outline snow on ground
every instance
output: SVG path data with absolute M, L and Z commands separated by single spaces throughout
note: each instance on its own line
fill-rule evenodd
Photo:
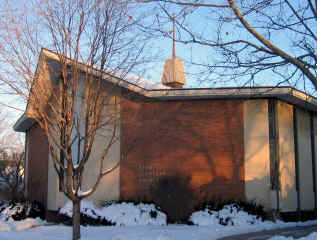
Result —
M 111 240 L 215 240 L 221 237 L 228 236 L 235 234 L 248 232 L 249 229 L 241 230 L 235 229 L 235 227 L 231 226 L 220 228 L 215 228 L 208 226 L 197 226 L 177 225 L 157 226 L 150 225 L 146 226 L 128 226 L 122 227 L 118 226 L 98 227 L 81 227 L 82 240 L 102 240 L 106 239 Z M 71 239 L 72 231 L 71 227 L 60 225 L 56 225 L 52 226 L 41 226 L 23 231 L 1 231 L 0 235 L 1 240 L 13 240 L 18 239 L 31 240 L 35 239 L 48 240 L 64 240 Z M 272 240 L 293 240 L 293 238 L 277 237 L 269 239 Z M 316 239 L 316 234 L 300 240 L 309 240 Z
M 36 227 L 41 225 L 44 223 L 43 221 L 39 219 L 28 218 L 20 221 L 15 221 L 11 220 L 7 221 L 0 221 L 0 231 L 19 231 L 28 229 Z
M 298 240 L 316 240 L 317 238 L 317 233 L 315 232 L 313 233 L 312 233 L 309 235 L 308 236 L 297 239 Z M 292 237 L 276 236 L 269 239 L 270 240 L 294 240 L 294 238 Z
M 148 225 L 150 226 L 144 226 L 122 227 L 117 226 L 109 227 L 81 227 L 81 233 L 82 237 L 81 240 L 102 240 L 106 239 L 113 240 L 189 240 L 209 240 L 216 239 L 212 229 L 205 227 L 200 227 L 180 225 L 156 226 Z M 23 231 L 1 232 L 1 240 L 18 239 L 31 240 L 35 239 L 48 240 L 60 240 L 71 239 L 72 229 L 69 227 L 59 225 L 57 226 L 43 226 Z
M 105 216 L 117 225 L 115 226 L 81 226 L 82 240 L 87 240 L 91 239 L 98 240 L 102 240 L 106 239 L 113 240 L 214 240 L 226 236 L 258 231 L 282 228 L 286 227 L 316 225 L 317 221 L 291 223 L 263 221 L 256 217 L 251 215 L 232 205 L 225 206 L 223 209 L 217 212 L 209 210 L 200 211 L 195 213 L 191 216 L 191 220 L 197 225 L 190 226 L 177 224 L 165 225 L 166 221 L 166 216 L 162 213 L 152 204 L 139 204 L 135 205 L 131 203 L 114 204 L 100 208 L 94 207 L 91 203 L 83 202 L 82 207 L 83 211 L 93 217 Z M 61 225 L 54 225 L 48 226 L 46 222 L 43 222 L 37 219 L 28 219 L 18 222 L 0 220 L 0 240 L 17 239 L 31 240 L 35 239 L 48 240 L 71 239 L 72 231 L 72 227 Z M 69 203 L 60 211 L 71 216 L 71 205 Z M 277 237 L 270 240 L 293 240 L 293 238 Z M 311 234 L 306 240 L 317 239 L 317 234 Z

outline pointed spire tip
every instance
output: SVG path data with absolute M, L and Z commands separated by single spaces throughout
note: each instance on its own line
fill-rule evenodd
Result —
M 176 44 L 175 33 L 176 29 L 175 18 L 175 14 L 173 14 L 173 43 L 172 54 L 172 58 L 176 58 Z

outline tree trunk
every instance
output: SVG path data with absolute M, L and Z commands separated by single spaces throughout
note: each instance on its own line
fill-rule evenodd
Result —
M 77 201 L 73 201 L 73 240 L 76 240 L 80 239 L 80 200 L 75 200 Z

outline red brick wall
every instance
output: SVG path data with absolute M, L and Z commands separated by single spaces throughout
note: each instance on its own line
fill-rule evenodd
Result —
M 159 179 L 165 176 L 181 176 L 189 178 L 189 187 L 195 192 L 195 205 L 203 201 L 214 198 L 231 199 L 244 199 L 243 132 L 243 102 L 238 100 L 207 100 L 185 101 L 151 102 L 139 102 L 123 99 L 121 106 L 121 151 L 120 182 L 120 196 L 124 199 L 139 199 L 154 200 L 149 190 Z
M 28 134 L 28 157 L 27 180 L 27 187 L 26 185 L 28 195 L 27 197 L 31 200 L 35 200 L 41 202 L 45 207 L 47 202 L 48 178 L 48 143 L 47 138 L 43 131 L 37 123 L 29 129 Z

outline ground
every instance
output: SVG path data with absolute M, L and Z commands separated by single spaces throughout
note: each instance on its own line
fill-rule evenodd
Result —
M 249 231 L 246 229 L 235 229 L 235 227 L 224 227 L 220 229 L 216 229 L 206 226 L 199 226 L 173 225 L 166 226 L 129 226 L 121 227 L 117 226 L 113 227 L 81 227 L 82 236 L 81 240 L 102 240 L 106 239 L 113 240 L 213 240 L 221 238 L 221 236 L 228 236 L 236 233 Z M 16 240 L 20 239 L 29 240 L 37 239 L 46 240 L 60 240 L 71 239 L 72 228 L 60 225 L 53 225 L 51 226 L 40 226 L 25 230 L 11 231 L 1 231 L 1 240 Z M 317 233 L 306 238 L 301 238 L 301 240 L 308 240 L 317 239 Z M 293 240 L 293 238 L 274 237 L 269 240 Z

